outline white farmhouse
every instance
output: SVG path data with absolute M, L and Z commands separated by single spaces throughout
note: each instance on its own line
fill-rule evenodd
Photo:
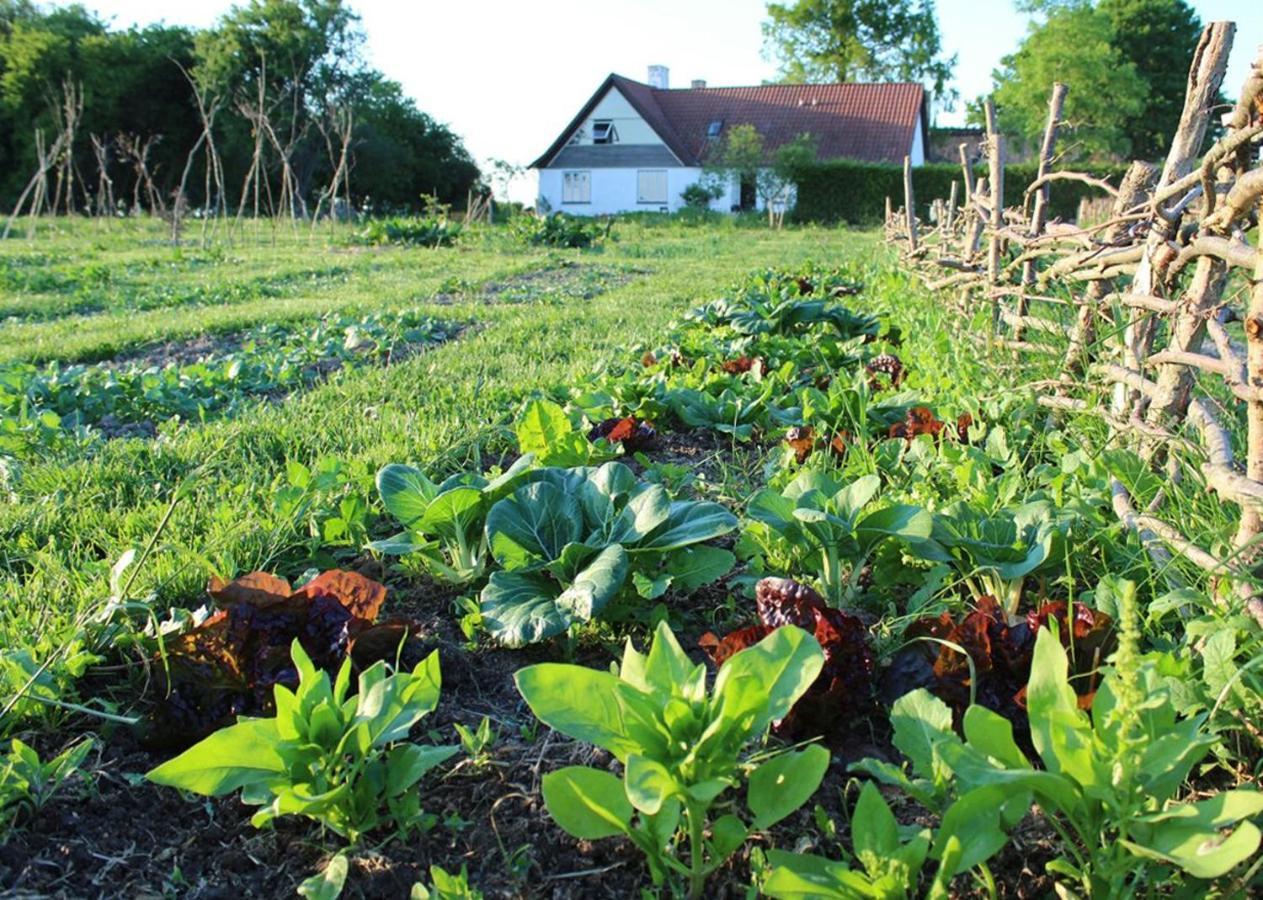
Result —
M 925 163 L 928 127 L 927 96 L 920 83 L 807 84 L 714 88 L 695 80 L 688 89 L 669 89 L 667 67 L 649 66 L 649 84 L 610 74 L 547 151 L 531 165 L 538 172 L 539 207 L 579 215 L 598 215 L 634 211 L 676 211 L 684 205 L 681 192 L 700 178 L 709 152 L 733 126 L 749 122 L 759 130 L 768 152 L 806 132 L 817 141 L 818 158 L 901 164 L 907 155 L 915 166 Z M 734 181 L 710 208 L 725 211 L 757 207 L 754 185 Z

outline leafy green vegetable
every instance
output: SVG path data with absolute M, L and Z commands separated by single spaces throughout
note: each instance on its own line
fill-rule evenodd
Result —
M 836 607 L 858 600 L 860 574 L 866 562 L 881 543 L 893 537 L 914 545 L 929 539 L 933 520 L 928 512 L 906 504 L 870 508 L 881 484 L 877 475 L 866 475 L 844 486 L 829 473 L 805 469 L 781 492 L 766 488 L 753 497 L 746 511 L 751 520 L 742 538 L 752 555 L 761 556 L 766 568 L 814 575 L 824 596 Z
M 544 663 L 519 670 L 515 677 L 518 688 L 537 718 L 557 731 L 608 750 L 624 765 L 623 779 L 603 770 L 573 765 L 547 774 L 542 782 L 545 802 L 555 821 L 570 834 L 587 840 L 626 835 L 646 856 L 654 882 L 686 878 L 691 897 L 700 897 L 706 879 L 743 843 L 751 831 L 769 828 L 806 802 L 823 778 L 830 754 L 819 745 L 764 755 L 752 767 L 742 761 L 747 744 L 762 738 L 773 721 L 783 718 L 820 673 L 824 656 L 813 636 L 788 625 L 726 660 L 708 693 L 705 665 L 693 665 L 665 623 L 659 624 L 648 654 L 638 653 L 628 641 L 618 675 L 567 664 Z M 712 821 L 709 812 L 725 792 L 745 782 L 748 818 L 729 812 Z
M 712 581 L 730 569 L 734 557 L 726 550 L 695 546 L 735 529 L 737 518 L 715 502 L 671 501 L 663 485 L 639 482 L 630 468 L 612 461 L 598 468 L 542 468 L 528 474 L 528 482 L 494 505 L 487 516 L 486 533 L 491 554 L 503 570 L 494 572 L 480 598 L 484 624 L 493 635 L 511 646 L 535 642 L 564 632 L 570 625 L 595 619 L 628 585 L 654 597 L 671 584 L 690 589 Z
M 506 472 L 491 480 L 475 473 L 459 473 L 436 485 L 420 469 L 400 464 L 388 464 L 377 473 L 377 487 L 384 506 L 405 528 L 404 532 L 387 539 L 370 543 L 369 548 L 388 555 L 417 555 L 426 569 L 440 579 L 455 584 L 465 584 L 483 577 L 487 560 L 487 547 L 484 528 L 489 509 L 522 482 L 535 459 L 529 454 L 518 458 Z
M 251 820 L 258 828 L 283 815 L 302 815 L 316 820 L 353 843 L 373 829 L 389 823 L 403 836 L 424 823 L 417 784 L 425 773 L 457 752 L 455 746 L 425 746 L 406 742 L 411 727 L 436 707 L 441 689 L 437 650 L 410 672 L 387 673 L 385 663 L 377 662 L 360 674 L 357 694 L 350 698 L 351 662 L 346 660 L 332 685 L 327 673 L 316 669 L 296 639 L 290 651 L 301 678 L 296 693 L 278 684 L 275 689 L 277 716 L 269 719 L 244 719 L 219 731 L 146 774 L 150 781 L 210 796 L 219 796 L 239 790 L 244 803 L 262 807 Z

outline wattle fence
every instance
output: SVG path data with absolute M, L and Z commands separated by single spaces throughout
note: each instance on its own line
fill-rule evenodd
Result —
M 1059 376 L 1042 384 L 1040 402 L 1055 416 L 1089 414 L 1106 421 L 1114 444 L 1133 449 L 1166 485 L 1142 507 L 1118 478 L 1112 481 L 1113 508 L 1122 522 L 1140 536 L 1154 560 L 1163 564 L 1178 555 L 1206 573 L 1209 593 L 1225 606 L 1244 608 L 1263 626 L 1263 255 L 1258 246 L 1260 207 L 1263 196 L 1263 47 L 1225 121 L 1225 134 L 1203 154 L 1234 34 L 1234 24 L 1220 21 L 1204 29 L 1190 70 L 1183 113 L 1163 167 L 1135 161 L 1117 184 L 1090 174 L 1053 168 L 1067 85 L 1054 84 L 1036 178 L 1025 188 L 1021 205 L 1005 207 L 1004 137 L 997 132 L 993 104 L 987 103 L 987 175 L 977 178 L 962 145 L 961 181 L 932 203 L 932 228 L 917 219 L 911 166 L 905 161 L 903 208 L 886 201 L 885 234 L 930 288 L 943 292 L 968 316 L 989 305 L 993 325 L 985 340 L 1017 353 L 1060 359 Z M 1174 487 L 1213 492 L 1236 519 L 1235 535 L 1210 547 L 1182 531 L 1167 497 Z M 1050 186 L 1065 179 L 1091 185 L 1108 198 L 1108 215 L 1094 214 L 1092 223 L 1066 223 L 1049 216 Z

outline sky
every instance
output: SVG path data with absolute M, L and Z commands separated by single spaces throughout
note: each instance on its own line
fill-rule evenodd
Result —
M 775 76 L 775 66 L 762 56 L 761 23 L 765 16 L 765 0 L 468 0 L 348 0 L 361 17 L 368 62 L 404 87 L 422 110 L 455 130 L 480 164 L 494 157 L 525 166 L 546 149 L 610 71 L 643 81 L 649 64 L 667 65 L 673 88 L 700 78 L 715 86 L 756 84 Z M 964 100 L 989 91 L 992 73 L 1003 57 L 1018 47 L 1029 18 L 1016 12 L 1012 0 L 937 0 L 944 53 L 958 55 L 954 85 Z M 223 0 L 81 0 L 119 28 L 162 21 L 172 25 L 209 26 L 234 4 Z M 1241 83 L 1263 38 L 1263 16 L 1258 12 L 1260 0 L 1190 0 L 1204 22 L 1225 19 L 1237 21 L 1238 29 L 1226 81 L 1231 95 Z M 514 185 L 516 199 L 533 200 L 533 178 Z M 955 112 L 939 113 L 939 124 L 958 124 L 963 118 L 963 102 Z

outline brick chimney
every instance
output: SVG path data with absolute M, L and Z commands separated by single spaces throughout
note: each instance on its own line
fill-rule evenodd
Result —
M 669 71 L 668 67 L 661 65 L 650 65 L 648 68 L 648 82 L 649 86 L 656 89 L 665 90 L 669 89 Z
M 691 89 L 698 90 L 706 88 L 707 84 L 706 79 L 693 79 L 690 84 Z

